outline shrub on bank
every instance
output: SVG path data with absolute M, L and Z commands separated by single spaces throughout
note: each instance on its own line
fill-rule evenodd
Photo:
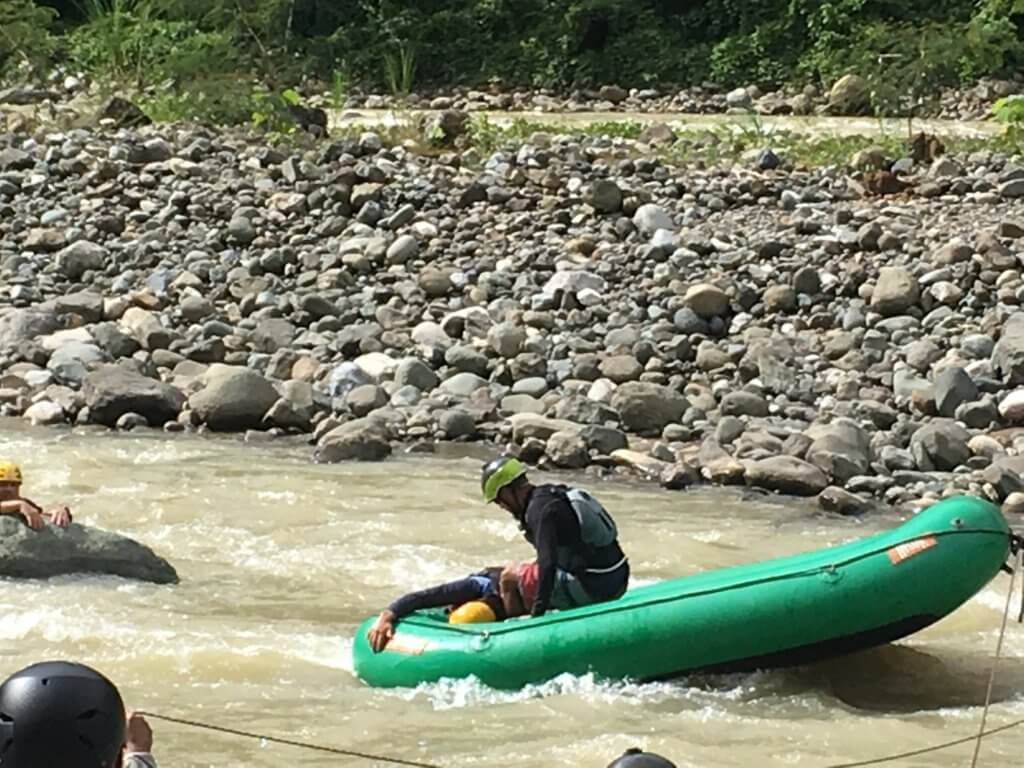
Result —
M 725 85 L 775 85 L 798 78 L 827 80 L 895 48 L 913 54 L 921 27 L 938 29 L 945 40 L 959 42 L 946 79 L 993 74 L 1022 61 L 1023 0 L 897 0 L 882 5 L 861 0 L 760 0 L 707 0 L 698 3 L 673 0 L 432 0 L 416 3 L 387 0 L 130 0 L 6 0 L 1 11 L 0 66 L 9 66 L 28 55 L 47 54 L 54 32 L 69 59 L 87 68 L 147 75 L 248 66 L 280 75 L 315 74 L 326 79 L 341 68 L 358 81 L 385 87 L 395 61 L 413 56 L 417 81 L 438 84 L 482 82 L 494 77 L 525 84 L 617 83 L 634 86 L 662 82 L 690 84 L 711 78 Z
M 1024 61 L 1024 0 L 897 0 L 883 4 L 857 0 L 705 0 L 701 3 L 665 0 L 359 0 L 341 3 L 325 0 L 8 0 L 0 5 L 0 71 L 20 75 L 58 63 L 112 86 L 148 87 L 150 107 L 157 112 L 227 122 L 249 121 L 261 108 L 253 83 L 276 94 L 309 77 L 333 84 L 339 102 L 350 83 L 401 94 L 417 88 L 502 81 L 507 84 L 565 87 L 615 83 L 625 86 L 700 84 L 710 79 L 722 87 L 830 82 L 851 71 L 870 82 L 872 109 L 879 114 L 918 114 L 940 88 L 1010 71 Z

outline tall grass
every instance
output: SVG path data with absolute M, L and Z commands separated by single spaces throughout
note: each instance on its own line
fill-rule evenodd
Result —
M 82 42 L 95 64 L 119 79 L 132 79 L 140 85 L 144 79 L 144 66 L 147 56 L 143 36 L 138 31 L 146 31 L 156 19 L 155 7 L 151 0 L 78 0 L 78 5 L 85 19 L 89 34 Z
M 384 53 L 384 62 L 385 78 L 392 95 L 405 97 L 410 93 L 415 79 L 416 65 L 415 51 L 409 43 L 403 41 L 397 45 L 397 51 Z

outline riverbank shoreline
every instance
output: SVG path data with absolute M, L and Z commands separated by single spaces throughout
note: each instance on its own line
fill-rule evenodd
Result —
M 19 417 L 0 416 L 0 427 L 15 445 L 42 442 L 49 451 L 64 443 L 72 449 L 95 438 L 117 445 L 131 445 L 142 450 L 141 464 L 167 461 L 172 447 L 188 456 L 213 449 L 216 457 L 237 447 L 246 454 L 258 450 L 259 461 L 264 467 L 275 460 L 286 473 L 292 468 L 332 470 L 357 471 L 393 464 L 397 468 L 411 468 L 414 473 L 423 473 L 425 467 L 458 468 L 452 477 L 453 483 L 476 485 L 480 466 L 497 456 L 507 447 L 497 443 L 440 440 L 428 443 L 396 443 L 391 457 L 370 467 L 361 462 L 342 464 L 316 464 L 309 461 L 310 440 L 308 435 L 297 434 L 269 435 L 261 431 L 242 433 L 220 433 L 201 428 L 177 432 L 143 426 L 128 430 L 111 430 L 100 425 L 34 425 Z M 681 512 L 689 503 L 737 505 L 755 502 L 760 509 L 779 508 L 795 514 L 780 521 L 780 525 L 792 527 L 805 518 L 831 521 L 856 526 L 869 519 L 874 530 L 897 525 L 906 518 L 908 511 L 879 504 L 872 507 L 869 515 L 846 516 L 821 508 L 816 499 L 770 492 L 754 486 L 699 484 L 669 492 L 660 491 L 652 478 L 624 464 L 606 468 L 596 465 L 582 469 L 565 469 L 544 462 L 530 467 L 532 478 L 579 485 L 599 494 L 609 483 L 618 494 L 632 492 L 651 493 L 679 499 Z M 41 469 L 39 458 L 19 449 L 16 458 L 34 478 Z M 72 476 L 63 480 L 77 487 L 76 479 Z M 850 527 L 851 535 L 857 535 L 858 528 Z M 326 482 L 330 474 L 319 476 Z
M 727 138 L 691 149 L 719 148 L 725 159 L 658 152 L 653 147 L 686 143 L 666 126 L 636 139 L 593 132 L 498 134 L 486 145 L 465 145 L 466 122 L 449 111 L 433 151 L 368 130 L 283 144 L 255 134 L 184 124 L 132 127 L 117 124 L 7 134 L 0 150 L 0 271 L 0 371 L 0 412 L 37 422 L 248 433 L 250 441 L 297 433 L 316 444 L 314 461 L 380 460 L 402 445 L 425 451 L 434 441 L 478 441 L 557 469 L 624 468 L 674 489 L 707 482 L 817 497 L 824 508 L 857 515 L 877 503 L 914 508 L 951 493 L 971 492 L 1020 509 L 1024 500 L 1020 337 L 1003 329 L 1021 322 L 1024 160 L 994 146 L 947 152 L 935 138 L 867 147 L 837 166 L 797 164 L 772 130 L 754 132 L 740 150 Z

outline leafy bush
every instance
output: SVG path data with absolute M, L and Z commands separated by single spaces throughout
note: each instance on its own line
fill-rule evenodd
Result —
M 67 38 L 68 55 L 73 64 L 82 69 L 118 81 L 132 81 L 139 85 L 167 80 L 197 80 L 212 74 L 230 71 L 237 63 L 231 38 L 225 32 L 201 31 L 192 21 L 164 18 L 157 4 L 151 0 L 87 0 L 88 21 L 71 31 Z
M 1015 95 L 997 100 L 993 106 L 992 113 L 997 120 L 1005 124 L 1005 135 L 1009 140 L 1024 145 L 1024 95 Z
M 904 53 L 904 69 L 927 70 L 927 80 L 940 86 L 1007 71 L 1024 63 L 1024 0 L 721 0 L 417 0 L 118 0 L 44 0 L 0 0 L 0 65 L 48 51 L 49 26 L 56 8 L 67 31 L 66 47 L 74 64 L 109 77 L 153 82 L 168 77 L 184 82 L 230 71 L 255 74 L 277 91 L 308 76 L 326 80 L 342 68 L 353 82 L 404 92 L 416 85 L 483 83 L 494 78 L 521 84 L 696 84 L 710 77 L 727 87 L 754 83 L 770 87 L 790 82 L 831 81 L 851 70 L 866 74 L 895 65 L 896 59 L 877 60 L 880 53 Z
M 1014 95 L 997 100 L 993 105 L 992 112 L 995 118 L 1001 122 L 1013 125 L 1020 125 L 1024 126 L 1024 95 Z
M 8 74 L 18 67 L 34 72 L 44 65 L 54 48 L 54 41 L 50 28 L 56 14 L 52 9 L 38 6 L 31 0 L 3 0 L 0 4 L 0 75 Z
M 141 106 L 151 119 L 158 122 L 194 121 L 216 125 L 249 125 L 257 108 L 254 97 L 254 84 L 231 75 L 209 77 L 189 82 L 187 88 L 177 87 L 155 89 L 141 101 Z

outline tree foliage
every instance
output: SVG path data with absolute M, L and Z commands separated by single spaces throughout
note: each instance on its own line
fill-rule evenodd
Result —
M 30 48 L 48 54 L 55 15 L 62 50 L 79 67 L 131 76 L 186 78 L 190 71 L 201 77 L 242 69 L 268 80 L 292 81 L 305 75 L 329 79 L 338 71 L 348 80 L 395 88 L 416 84 L 484 83 L 493 78 L 524 84 L 690 84 L 712 79 L 723 85 L 776 85 L 789 81 L 830 80 L 852 69 L 873 67 L 880 54 L 900 54 L 931 82 L 947 83 L 999 73 L 1024 63 L 1024 0 L 628 0 L 246 0 L 2 0 L 0 23 L 0 65 L 29 52 L 25 40 L 45 41 Z M 952 56 L 940 50 L 945 43 L 955 43 Z
M 50 29 L 56 14 L 52 9 L 38 5 L 31 0 L 3 0 L 0 4 L 0 73 L 9 72 L 14 69 L 35 70 L 44 65 L 47 58 L 53 51 L 54 41 Z

